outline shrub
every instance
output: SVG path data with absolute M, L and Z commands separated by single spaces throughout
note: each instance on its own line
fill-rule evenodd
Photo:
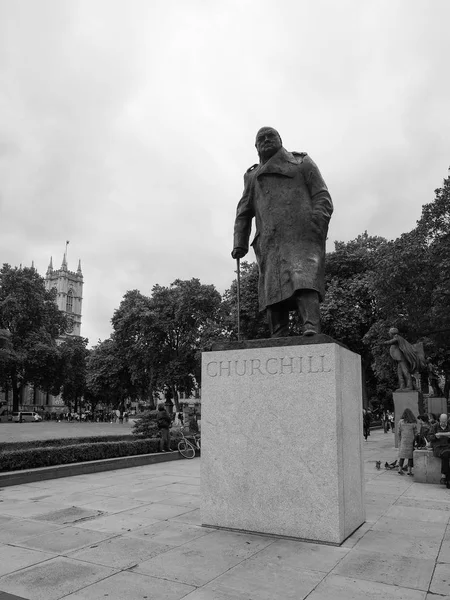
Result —
M 160 435 L 156 419 L 158 411 L 154 410 L 145 413 L 138 419 L 135 422 L 134 427 L 132 433 L 136 436 L 140 436 L 146 438 L 154 438 Z
M 160 439 L 151 439 L 135 439 L 131 441 L 114 441 L 90 443 L 85 443 L 63 446 L 25 448 L 17 450 L 4 451 L 0 453 L 0 471 L 19 470 L 49 466 L 127 456 L 155 453 L 159 448 Z M 177 442 L 173 439 L 171 446 L 174 451 L 177 446 Z
M 131 441 L 135 438 L 130 434 L 124 434 L 122 435 L 99 436 L 70 438 L 64 438 L 41 440 L 14 442 L 9 442 L 0 444 L 0 451 L 7 451 L 15 449 L 37 448 L 44 447 L 66 446 L 89 443 L 87 444 L 114 441 Z

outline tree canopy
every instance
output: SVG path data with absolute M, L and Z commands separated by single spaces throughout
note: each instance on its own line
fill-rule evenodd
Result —
M 46 291 L 44 280 L 34 268 L 19 268 L 4 264 L 0 272 L 0 328 L 10 332 L 9 347 L 0 351 L 0 386 L 4 389 L 13 391 L 13 410 L 18 410 L 20 394 L 25 385 L 31 384 L 47 391 L 57 391 L 59 381 L 59 356 L 56 340 L 67 328 L 67 321 L 65 315 L 58 308 L 55 301 L 55 291 Z

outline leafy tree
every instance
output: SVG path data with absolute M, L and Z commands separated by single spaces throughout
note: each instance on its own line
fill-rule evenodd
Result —
M 176 280 L 169 287 L 153 286 L 150 307 L 153 318 L 151 329 L 152 342 L 157 350 L 153 364 L 156 375 L 157 387 L 165 391 L 166 399 L 174 401 L 177 412 L 179 408 L 179 393 L 192 394 L 200 384 L 201 373 L 200 364 L 200 352 L 210 338 L 221 310 L 221 298 L 214 286 L 201 284 L 196 278 L 189 280 Z
M 67 337 L 59 348 L 61 357 L 62 396 L 66 404 L 73 407 L 74 412 L 81 410 L 83 397 L 86 391 L 87 365 L 87 359 L 89 355 L 89 350 L 87 349 L 88 339 L 80 337 Z
M 13 410 L 18 411 L 21 390 L 29 383 L 48 391 L 58 387 L 59 354 L 57 349 L 56 340 L 67 328 L 67 318 L 58 308 L 55 301 L 55 291 L 46 291 L 44 280 L 34 268 L 13 268 L 5 263 L 0 272 L 0 328 L 10 331 L 9 348 L 0 354 L 0 384 L 2 388 L 11 389 L 13 396 Z
M 113 336 L 117 357 L 128 370 L 130 383 L 140 398 L 149 401 L 151 406 L 155 409 L 156 375 L 156 364 L 158 360 L 158 350 L 159 332 L 155 330 L 155 316 L 152 311 L 150 299 L 141 294 L 137 289 L 126 293 L 119 307 L 115 312 L 112 319 L 112 323 L 114 330 Z
M 378 320 L 381 315 L 377 304 L 373 281 L 378 262 L 378 256 L 387 243 L 385 239 L 377 236 L 369 236 L 366 232 L 350 242 L 335 242 L 335 251 L 327 254 L 326 267 L 326 296 L 321 308 L 321 319 L 323 332 L 347 345 L 349 349 L 361 356 L 362 364 L 363 401 L 366 406 L 368 399 L 376 394 L 376 381 L 371 366 L 372 361 L 371 346 L 364 343 L 364 337 Z
M 242 339 L 259 339 L 269 337 L 269 330 L 265 315 L 265 313 L 259 310 L 258 287 L 259 272 L 256 262 L 250 263 L 243 261 L 240 265 L 240 331 Z M 223 300 L 225 309 L 227 313 L 226 328 L 229 339 L 237 339 L 237 323 L 238 319 L 237 308 L 237 279 L 232 282 L 230 289 L 225 292 Z
M 107 406 L 123 411 L 125 401 L 129 396 L 134 397 L 135 395 L 127 366 L 121 361 L 115 340 L 112 337 L 100 343 L 91 350 L 87 362 L 86 385 L 89 399 L 96 403 L 100 402 Z

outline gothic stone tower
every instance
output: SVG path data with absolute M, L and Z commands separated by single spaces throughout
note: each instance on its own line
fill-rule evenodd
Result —
M 46 290 L 56 289 L 57 294 L 56 301 L 59 309 L 64 312 L 70 318 L 72 326 L 66 331 L 67 335 L 74 336 L 80 336 L 81 326 L 83 278 L 81 267 L 81 260 L 78 264 L 77 272 L 69 271 L 67 266 L 66 253 L 64 255 L 60 270 L 54 270 L 51 257 L 45 279 Z

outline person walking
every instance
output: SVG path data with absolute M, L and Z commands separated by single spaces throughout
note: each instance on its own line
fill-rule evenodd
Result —
M 398 424 L 398 436 L 399 450 L 398 454 L 399 462 L 399 475 L 404 475 L 403 469 L 404 461 L 408 460 L 408 475 L 412 476 L 413 458 L 414 444 L 417 433 L 417 422 L 416 418 L 410 409 L 406 407 Z
M 370 436 L 370 432 L 371 416 L 370 411 L 363 409 L 363 432 L 365 440 L 367 441 L 368 436 Z
M 158 404 L 158 413 L 156 418 L 159 431 L 161 436 L 160 443 L 160 451 L 162 452 L 171 451 L 170 446 L 170 434 L 171 418 L 165 409 L 164 404 Z

